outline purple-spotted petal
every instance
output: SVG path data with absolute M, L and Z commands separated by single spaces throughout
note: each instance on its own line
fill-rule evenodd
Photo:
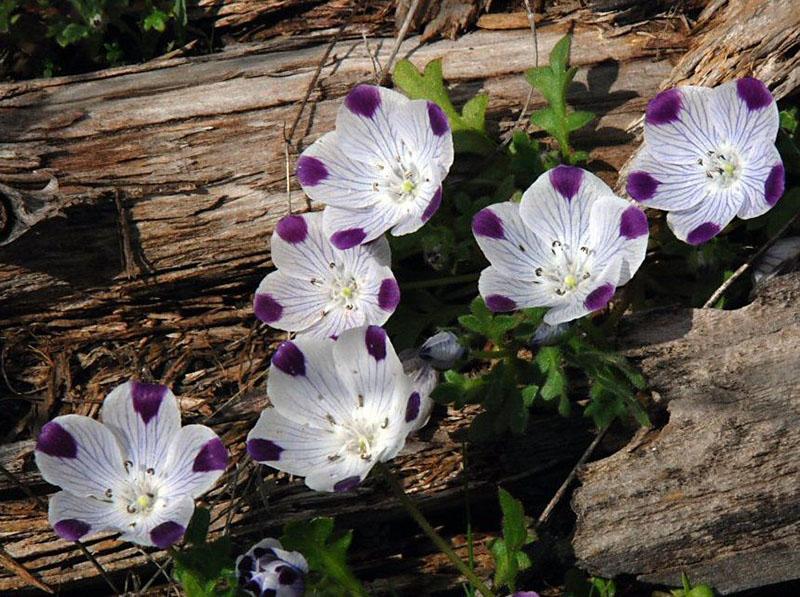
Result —
M 308 238 L 309 228 L 307 218 L 301 215 L 289 215 L 281 219 L 276 226 L 276 234 L 284 241 L 291 244 L 295 244 L 303 242 Z
M 384 330 L 378 326 L 370 326 L 366 329 L 365 338 L 365 343 L 367 351 L 376 361 L 385 360 L 387 351 L 386 347 L 388 339 Z
M 419 393 L 415 391 L 409 396 L 405 413 L 405 421 L 409 423 L 413 422 L 418 417 L 420 413 L 421 401 L 421 397 Z
M 86 538 L 96 533 L 106 530 L 118 530 L 126 521 L 115 505 L 103 501 L 75 496 L 63 490 L 50 497 L 48 507 L 48 519 L 56 534 L 63 539 L 74 541 Z
M 683 103 L 681 94 L 678 89 L 671 89 L 658 93 L 654 98 L 649 101 L 646 112 L 645 123 L 656 126 L 676 123 L 680 118 Z
M 153 528 L 150 532 L 150 537 L 153 544 L 162 549 L 166 549 L 181 540 L 185 532 L 186 528 L 182 525 L 174 521 L 166 521 Z
M 524 280 L 501 271 L 494 266 L 490 266 L 482 271 L 479 281 L 479 291 L 489 309 L 495 312 L 506 312 L 525 308 L 541 306 L 549 306 L 553 304 L 553 294 L 547 291 L 543 284 L 528 280 Z
M 320 158 L 310 155 L 301 155 L 297 162 L 296 174 L 300 183 L 304 188 L 316 186 L 332 176 L 325 164 Z
M 297 345 L 289 340 L 280 345 L 273 356 L 271 363 L 273 367 L 292 377 L 298 376 L 304 376 L 306 371 L 305 366 L 305 357 L 303 353 Z
M 720 191 L 706 199 L 695 208 L 690 210 L 670 212 L 667 217 L 667 222 L 676 237 L 683 241 L 693 245 L 703 244 L 718 234 L 734 218 L 742 203 L 742 196 L 734 186 Z
M 364 84 L 361 84 L 352 89 L 346 97 L 344 102 L 345 108 L 352 113 L 365 118 L 373 118 L 381 106 L 381 95 L 378 87 Z
M 81 415 L 66 415 L 58 417 L 44 427 L 38 439 L 35 454 L 36 463 L 44 479 L 49 483 L 60 487 L 76 495 L 85 497 L 90 496 L 103 497 L 108 487 L 114 486 L 123 478 L 124 470 L 122 464 L 125 459 L 122 454 L 117 440 L 109 429 L 97 421 Z
M 330 241 L 336 248 L 342 250 L 354 247 L 360 244 L 366 239 L 367 233 L 363 228 L 356 227 L 335 231 L 330 237 Z
M 697 159 L 672 164 L 653 154 L 649 145 L 643 145 L 634 160 L 627 184 L 627 192 L 632 198 L 644 203 L 647 207 L 672 211 L 692 209 L 708 197 L 710 186 L 705 171 L 697 164 Z
M 561 196 L 570 201 L 577 196 L 582 183 L 584 172 L 582 169 L 575 167 L 562 165 L 550 170 L 548 174 L 551 183 L 555 189 Z
M 421 222 L 425 223 L 431 219 L 433 215 L 437 212 L 441 205 L 442 199 L 442 187 L 440 186 L 436 191 L 433 196 L 429 203 L 423 212 L 421 218 Z
M 694 165 L 702 157 L 720 141 L 708 105 L 713 90 L 702 87 L 685 86 L 661 92 L 650 102 L 645 120 L 644 135 L 647 149 L 663 163 Z
M 589 293 L 584 302 L 585 305 L 588 310 L 593 311 L 603 309 L 610 301 L 614 294 L 615 288 L 613 284 L 607 283 L 597 288 L 596 288 Z
M 378 296 L 378 304 L 381 309 L 385 311 L 393 312 L 396 308 L 400 301 L 400 291 L 399 286 L 394 278 L 387 278 L 381 281 Z
M 745 78 L 726 83 L 713 89 L 709 103 L 709 110 L 713 123 L 723 138 L 735 147 L 757 147 L 762 144 L 771 145 L 775 142 L 779 126 L 779 118 L 777 105 L 769 91 L 761 81 L 753 78 Z
M 620 261 L 619 278 L 610 281 L 615 286 L 624 285 L 640 267 L 645 257 L 648 243 L 648 221 L 643 211 L 634 205 L 618 197 L 607 195 L 597 200 L 591 209 L 590 244 L 594 251 L 592 267 L 594 272 L 602 271 L 612 262 Z
M 741 176 L 739 187 L 743 196 L 742 204 L 737 213 L 739 217 L 746 219 L 757 217 L 765 213 L 775 205 L 783 194 L 785 186 L 785 174 L 780 155 L 774 145 L 769 144 L 762 147 L 760 152 L 751 154 Z
M 438 179 L 444 179 L 452 165 L 454 154 L 452 136 L 447 118 L 443 111 L 436 104 L 423 100 L 413 100 L 398 108 L 393 121 L 397 129 L 400 138 L 408 149 L 412 153 L 417 164 L 431 169 Z
M 713 222 L 704 222 L 689 231 L 685 241 L 692 245 L 698 245 L 706 242 L 715 236 L 720 232 L 720 226 Z
M 253 307 L 256 317 L 262 321 L 269 324 L 273 324 L 281 319 L 284 311 L 283 307 L 269 292 L 257 292 L 254 299 L 254 303 Z
M 80 539 L 90 531 L 91 527 L 89 524 L 77 519 L 65 519 L 57 522 L 52 526 L 58 536 L 71 541 L 76 541 Z
M 643 171 L 635 171 L 630 173 L 627 180 L 627 191 L 630 196 L 637 201 L 646 202 L 654 197 L 658 188 L 659 184 L 658 180 L 650 173 Z
M 280 456 L 284 449 L 278 444 L 271 440 L 259 438 L 254 438 L 247 441 L 247 450 L 249 455 L 255 460 L 261 462 L 270 462 L 280 460 Z
M 228 465 L 228 452 L 215 432 L 203 425 L 187 425 L 180 430 L 170 448 L 169 455 L 164 464 L 165 487 L 173 495 L 188 495 L 195 498 L 205 493 L 213 487 Z
M 490 294 L 485 297 L 485 303 L 490 310 L 494 312 L 506 312 L 515 310 L 518 308 L 518 304 L 511 298 L 502 294 Z
M 331 298 L 328 289 L 311 283 L 309 279 L 296 278 L 279 270 L 268 274 L 259 285 L 254 298 L 254 312 L 259 319 L 272 327 L 288 331 L 299 332 L 311 326 L 323 317 L 323 311 Z
M 361 482 L 361 478 L 356 475 L 355 476 L 351 476 L 341 480 L 335 483 L 334 488 L 334 492 L 346 492 L 351 491 L 355 489 L 359 486 Z
M 150 467 L 162 472 L 167 451 L 180 427 L 180 414 L 176 398 L 169 389 L 161 385 L 131 381 L 117 387 L 105 398 L 101 412 L 101 420 L 115 433 L 121 444 L 127 460 L 146 469 Z

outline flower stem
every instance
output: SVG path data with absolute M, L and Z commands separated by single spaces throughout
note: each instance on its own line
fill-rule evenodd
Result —
M 405 491 L 397 478 L 384 463 L 379 463 L 375 466 L 382 473 L 396 497 L 423 531 L 471 584 L 486 597 L 495 597 L 493 592 L 485 584 L 455 552 L 448 542 L 437 533 L 427 520 L 414 502 Z
M 401 290 L 407 290 L 454 285 L 462 283 L 476 281 L 479 277 L 480 273 L 470 273 L 457 276 L 424 280 L 413 281 L 401 284 Z

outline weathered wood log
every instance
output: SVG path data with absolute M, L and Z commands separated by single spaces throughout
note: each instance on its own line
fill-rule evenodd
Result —
M 797 351 L 800 335 L 800 273 L 779 277 L 748 306 L 734 311 L 683 309 L 665 310 L 629 318 L 622 338 L 628 355 L 636 359 L 669 416 L 669 422 L 610 457 L 588 465 L 580 476 L 583 485 L 575 492 L 572 505 L 579 518 L 573 543 L 580 566 L 607 578 L 630 573 L 645 581 L 680 585 L 680 572 L 686 572 L 693 581 L 710 583 L 723 594 L 800 578 L 800 408 L 800 358 Z

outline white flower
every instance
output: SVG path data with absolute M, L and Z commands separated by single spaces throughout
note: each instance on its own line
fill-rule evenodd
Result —
M 659 93 L 648 105 L 645 121 L 645 142 L 635 160 L 627 180 L 627 190 L 630 196 L 647 206 L 668 211 L 667 222 L 678 238 L 692 245 L 704 243 L 716 235 L 736 216 L 747 219 L 762 215 L 777 203 L 784 191 L 784 168 L 775 145 L 779 124 L 778 107 L 766 86 L 755 78 L 743 78 L 712 89 L 692 86 L 676 88 Z
M 301 553 L 286 551 L 278 540 L 271 538 L 266 538 L 253 546 L 247 553 L 238 557 L 236 561 L 236 568 L 240 585 L 243 591 L 256 597 L 272 596 L 277 597 L 303 597 L 305 586 L 305 576 L 308 572 L 308 563 Z
M 376 86 L 358 85 L 347 96 L 337 115 L 336 130 L 323 136 L 302 153 L 297 165 L 297 176 L 306 194 L 314 200 L 328 205 L 324 212 L 324 230 L 336 247 L 343 249 L 376 239 L 389 229 L 395 236 L 417 231 L 439 208 L 441 201 L 441 184 L 448 172 L 453 160 L 452 136 L 446 115 L 436 104 L 423 100 L 410 100 L 395 91 Z
M 290 474 L 304 476 L 306 485 L 317 491 L 349 491 L 363 481 L 376 462 L 385 462 L 397 455 L 404 445 L 407 435 L 416 428 L 423 399 L 403 370 L 402 365 L 383 329 L 375 325 L 345 331 L 335 340 L 304 338 L 282 343 L 272 358 L 267 389 L 273 407 L 265 409 L 248 437 L 247 450 L 255 460 Z
M 437 369 L 444 370 L 451 369 L 455 363 L 466 355 L 466 349 L 459 341 L 458 337 L 451 331 L 441 331 L 430 337 L 423 343 L 419 350 L 419 357 L 424 360 L 429 362 L 431 366 Z
M 553 325 L 575 319 L 606 306 L 618 286 L 625 284 L 640 266 L 645 256 L 648 236 L 648 224 L 644 213 L 634 205 L 614 195 L 606 184 L 589 172 L 571 166 L 558 166 L 539 177 L 524 193 L 520 204 L 509 202 L 489 206 L 475 215 L 472 226 L 475 238 L 491 265 L 482 272 L 478 288 L 489 309 L 496 312 L 533 307 L 551 307 L 544 317 L 544 322 Z
M 277 270 L 264 278 L 256 291 L 254 309 L 256 316 L 273 327 L 298 333 L 298 336 L 335 337 L 344 330 L 369 324 L 381 325 L 387 321 L 399 303 L 400 290 L 390 268 L 391 260 L 390 248 L 385 237 L 381 237 L 370 243 L 344 250 L 338 249 L 330 243 L 323 233 L 321 212 L 287 216 L 279 221 L 271 240 L 271 255 Z
M 45 481 L 64 489 L 49 499 L 49 521 L 58 535 L 73 541 L 104 530 L 121 531 L 122 539 L 142 545 L 166 548 L 181 539 L 194 510 L 194 500 L 212 487 L 227 466 L 228 453 L 221 441 L 210 428 L 200 425 L 189 425 L 181 428 L 178 404 L 172 392 L 164 386 L 131 381 L 117 387 L 105 398 L 101 411 L 102 423 L 86 416 L 70 415 L 60 416 L 43 426 L 34 452 L 37 465 Z

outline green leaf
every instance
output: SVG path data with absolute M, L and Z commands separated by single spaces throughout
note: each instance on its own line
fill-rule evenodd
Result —
M 463 315 L 458 318 L 459 324 L 466 329 L 473 332 L 485 335 L 487 325 L 474 315 Z
M 220 595 L 235 595 L 236 583 L 233 571 L 234 563 L 231 553 L 230 536 L 225 536 L 212 543 L 196 544 L 175 552 L 173 574 L 175 578 L 183 587 L 186 594 L 190 597 L 216 597 Z M 227 591 L 233 586 L 233 593 Z
M 538 385 L 532 384 L 534 385 L 529 385 L 523 388 L 521 394 L 524 404 L 528 408 L 532 405 L 535 399 L 539 392 L 540 388 Z
M 295 521 L 288 523 L 285 527 L 281 542 L 285 549 L 300 552 L 304 555 L 308 562 L 310 569 L 335 582 L 339 587 L 347 590 L 349 595 L 367 596 L 363 587 L 350 570 L 346 562 L 347 551 L 352 540 L 352 530 L 336 538 L 334 536 L 334 519 L 326 517 L 319 517 L 308 521 Z
M 527 539 L 528 533 L 527 527 L 525 522 L 524 509 L 521 502 L 515 498 L 503 488 L 499 488 L 498 492 L 502 515 L 502 528 L 503 536 L 508 546 L 513 550 L 518 550 L 525 545 Z
M 464 106 L 462 110 L 463 118 L 470 128 L 480 131 L 485 132 L 485 113 L 488 105 L 489 97 L 485 94 L 479 94 L 470 99 Z
M 531 565 L 530 558 L 522 551 L 523 547 L 534 540 L 534 536 L 530 534 L 522 503 L 502 488 L 498 488 L 498 496 L 502 513 L 502 537 L 493 541 L 489 547 L 495 561 L 495 585 L 500 586 L 507 586 L 512 593 L 515 589 L 516 579 L 519 571 L 524 570 Z
M 794 136 L 798 128 L 798 110 L 796 106 L 789 110 L 782 110 L 779 115 L 780 117 L 780 127 L 784 129 Z
M 62 47 L 66 47 L 69 45 L 74 44 L 89 36 L 90 31 L 88 27 L 85 25 L 77 23 L 69 23 L 60 31 L 56 37 L 57 43 Z
M 550 133 L 551 135 L 556 136 L 560 133 L 558 118 L 553 109 L 551 108 L 545 108 L 540 110 L 533 112 L 531 116 L 531 122 Z
M 566 35 L 557 42 L 551 51 L 549 59 L 550 68 L 555 72 L 565 72 L 569 63 L 569 59 L 571 46 L 571 35 Z
M 210 511 L 202 507 L 197 507 L 194 512 L 186 531 L 184 537 L 187 543 L 199 545 L 205 543 L 210 523 Z
M 572 132 L 582 128 L 594 119 L 594 115 L 592 112 L 584 111 L 576 111 L 571 113 L 567 117 L 567 129 Z
M 146 16 L 142 23 L 143 30 L 146 31 L 154 30 L 161 33 L 165 31 L 167 23 L 169 19 L 169 15 L 162 11 L 154 8 L 150 14 Z

